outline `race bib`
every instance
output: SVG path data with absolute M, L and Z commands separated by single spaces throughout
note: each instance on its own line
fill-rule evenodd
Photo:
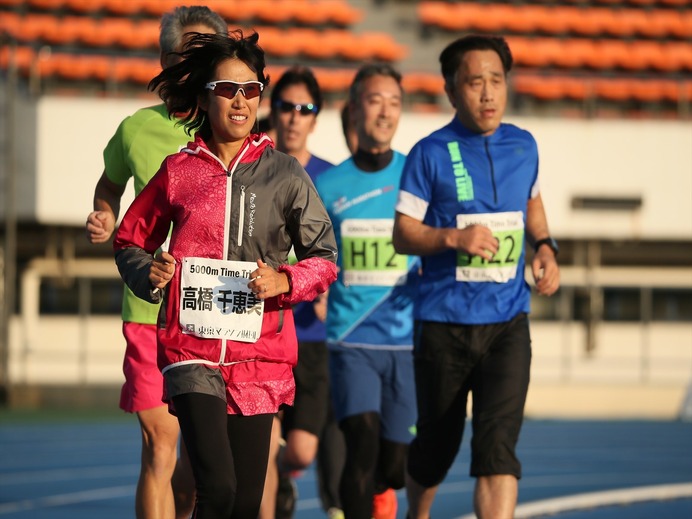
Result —
M 408 256 L 395 253 L 392 241 L 393 219 L 347 219 L 342 222 L 341 227 L 342 250 L 341 254 L 343 278 L 344 285 L 392 286 L 405 283 L 408 267 Z
M 488 227 L 498 241 L 499 247 L 497 252 L 491 260 L 487 260 L 479 256 L 474 256 L 461 252 L 457 252 L 456 280 L 468 282 L 490 282 L 505 283 L 515 278 L 517 273 L 517 266 L 523 248 L 524 236 L 523 212 L 519 211 L 498 213 L 457 215 L 457 228 L 462 229 L 471 225 L 482 225 Z
M 264 307 L 263 300 L 259 299 L 247 286 L 251 272 L 258 267 L 254 262 L 219 260 L 214 258 L 183 258 L 180 291 L 180 324 L 184 333 L 204 338 L 226 339 L 244 342 L 255 342 L 260 338 Z

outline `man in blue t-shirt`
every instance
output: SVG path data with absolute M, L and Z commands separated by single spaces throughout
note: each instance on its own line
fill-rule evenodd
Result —
M 513 62 L 509 48 L 502 38 L 469 35 L 452 42 L 439 56 L 447 95 L 457 114 L 453 121 L 417 143 L 408 156 L 401 181 L 393 239 L 397 252 L 422 256 L 422 272 L 415 307 L 414 357 L 418 411 L 417 435 L 411 445 L 407 467 L 407 492 L 410 519 L 428 519 L 438 485 L 443 481 L 458 452 L 463 434 L 469 390 L 473 396 L 473 432 L 470 474 L 477 479 L 473 502 L 478 517 L 513 518 L 522 466 L 515 454 L 529 381 L 531 352 L 528 320 L 530 289 L 524 278 L 526 240 L 535 250 L 531 268 L 539 294 L 550 296 L 560 287 L 556 243 L 550 236 L 538 184 L 538 152 L 531 133 L 501 122 L 507 103 L 507 76 Z

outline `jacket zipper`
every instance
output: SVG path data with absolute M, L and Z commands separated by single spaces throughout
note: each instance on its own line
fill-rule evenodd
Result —
M 487 138 L 485 141 L 485 146 L 486 154 L 490 164 L 490 173 L 492 185 L 493 187 L 494 203 L 497 204 L 497 192 L 494 173 L 494 164 L 489 149 L 489 142 Z

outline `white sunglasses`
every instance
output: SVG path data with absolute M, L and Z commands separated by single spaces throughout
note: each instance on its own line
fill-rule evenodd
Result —
M 259 96 L 263 90 L 264 86 L 261 82 L 257 81 L 237 82 L 229 80 L 220 80 L 218 81 L 210 82 L 205 85 L 205 88 L 211 90 L 216 96 L 220 96 L 229 99 L 233 99 L 240 91 L 246 99 L 252 99 Z

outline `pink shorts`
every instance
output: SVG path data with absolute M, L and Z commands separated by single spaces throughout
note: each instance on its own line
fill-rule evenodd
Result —
M 123 365 L 123 372 L 126 380 L 121 391 L 120 408 L 127 412 L 133 413 L 166 405 L 162 400 L 164 384 L 162 375 L 157 364 L 157 326 L 153 324 L 144 324 L 129 322 L 123 322 L 123 334 L 126 340 L 126 350 Z

